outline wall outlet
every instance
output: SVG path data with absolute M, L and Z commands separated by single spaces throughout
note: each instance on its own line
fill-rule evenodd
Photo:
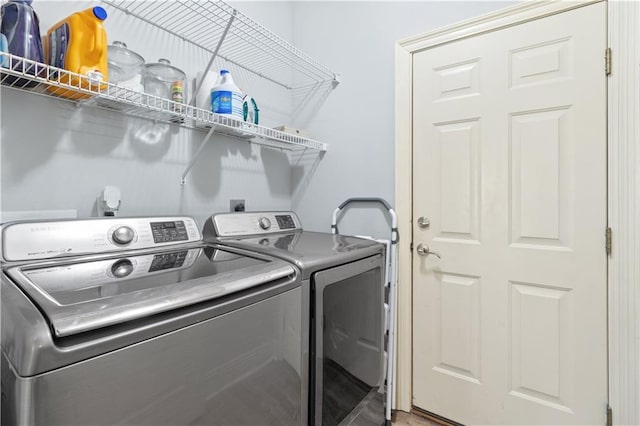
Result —
M 230 211 L 233 212 L 244 212 L 245 210 L 245 200 L 243 199 L 234 199 L 230 200 Z

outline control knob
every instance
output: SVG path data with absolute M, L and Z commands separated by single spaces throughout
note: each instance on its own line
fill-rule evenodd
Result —
M 261 229 L 266 230 L 268 230 L 271 226 L 271 221 L 266 217 L 261 217 L 258 222 Z
M 123 278 L 127 276 L 133 272 L 134 267 L 132 262 L 128 259 L 120 259 L 113 264 L 111 268 L 112 275 L 116 278 Z
M 120 226 L 113 232 L 112 237 L 113 241 L 117 244 L 122 245 L 130 244 L 133 240 L 135 235 L 133 229 L 127 226 Z
M 269 246 L 270 244 L 270 242 L 268 238 L 264 238 L 260 240 L 259 239 L 258 243 L 263 246 Z

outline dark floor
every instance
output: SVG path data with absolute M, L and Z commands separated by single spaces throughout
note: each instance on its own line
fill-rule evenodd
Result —
M 368 395 L 372 388 L 351 374 L 335 362 L 329 359 L 325 359 L 323 363 L 323 383 L 324 387 L 322 397 L 323 410 L 322 417 L 323 426 L 334 426 L 339 424 L 345 420 L 348 415 L 357 408 L 361 401 Z

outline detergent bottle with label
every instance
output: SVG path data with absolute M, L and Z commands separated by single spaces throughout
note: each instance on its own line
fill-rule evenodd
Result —
M 89 78 L 79 82 L 77 77 L 62 76 L 60 83 L 82 88 L 96 90 L 106 87 L 99 82 L 108 80 L 107 36 L 102 22 L 107 18 L 107 11 L 101 7 L 97 6 L 73 14 L 54 25 L 47 33 L 46 42 L 46 54 L 49 65 L 65 69 Z M 50 88 L 61 96 L 73 99 L 81 99 L 89 97 L 88 95 L 73 91 Z M 51 79 L 57 81 L 55 74 Z
M 211 90 L 211 111 L 217 114 L 229 115 L 236 119 L 243 121 L 244 119 L 243 108 L 243 95 L 239 88 L 235 84 L 231 75 L 228 70 L 220 70 L 220 81 Z
M 12 0 L 2 5 L 0 11 L 1 18 L 0 31 L 3 44 L 2 51 L 23 58 L 40 63 L 44 63 L 44 55 L 41 41 L 38 16 L 31 6 L 32 0 Z M 8 57 L 3 57 L 2 66 L 7 67 L 11 66 L 15 70 L 35 75 L 36 68 L 34 64 L 14 58 L 10 66 Z M 9 84 L 16 84 L 22 87 L 33 87 L 39 83 L 11 76 L 7 76 L 2 83 Z

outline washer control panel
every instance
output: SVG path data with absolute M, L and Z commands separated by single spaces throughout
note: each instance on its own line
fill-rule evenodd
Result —
M 237 213 L 225 213 L 215 214 L 208 219 L 204 232 L 205 237 L 225 237 L 268 234 L 279 232 L 293 231 L 302 229 L 300 221 L 295 212 L 251 212 Z
M 188 241 L 189 237 L 187 229 L 184 221 L 163 221 L 161 222 L 151 222 L 151 227 L 154 240 L 157 243 L 161 243 L 183 241 Z
M 194 219 L 187 217 L 118 218 L 72 220 L 16 222 L 7 224 L 2 227 L 2 256 L 4 261 L 16 261 L 52 258 L 83 254 L 96 254 L 114 251 L 129 250 L 156 247 L 179 243 L 202 241 L 202 237 Z

